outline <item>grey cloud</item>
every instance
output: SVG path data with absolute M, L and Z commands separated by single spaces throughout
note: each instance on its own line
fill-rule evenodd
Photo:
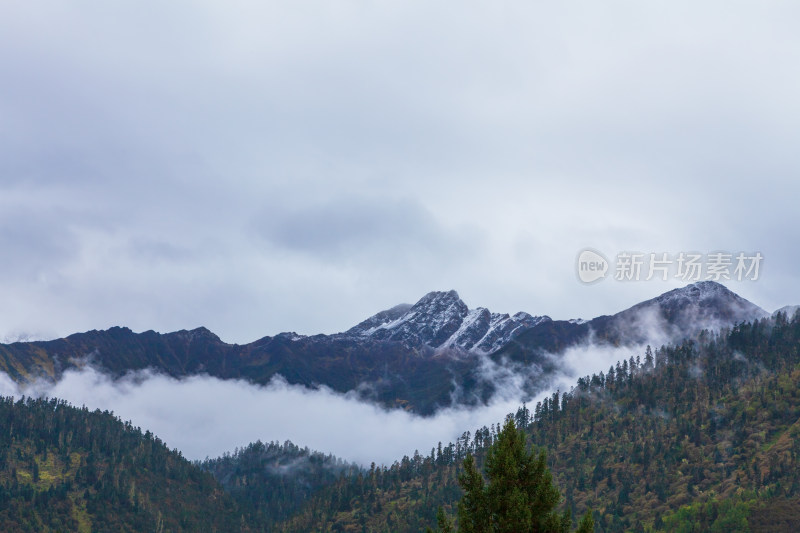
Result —
M 0 262 L 0 277 L 6 281 L 19 281 L 23 280 L 35 282 L 42 276 L 51 276 L 57 274 L 59 268 L 74 257 L 78 251 L 76 235 L 64 224 L 66 215 L 58 212 L 42 212 L 33 209 L 12 209 L 0 214 L 0 250 L 3 258 Z
M 184 244 L 169 241 L 162 238 L 147 238 L 139 237 L 131 240 L 129 247 L 129 253 L 139 260 L 143 260 L 152 263 L 172 262 L 185 263 L 190 263 L 204 259 L 198 250 Z
M 324 259 L 345 260 L 369 254 L 379 261 L 386 260 L 394 261 L 405 256 L 408 261 L 421 254 L 425 258 L 442 256 L 456 258 L 468 247 L 477 247 L 480 243 L 480 235 L 474 235 L 471 242 L 464 230 L 445 230 L 430 212 L 417 202 L 409 199 L 396 200 L 381 198 L 349 197 L 329 200 L 317 205 L 280 206 L 276 204 L 265 209 L 254 224 L 258 234 L 272 244 L 289 250 L 307 253 Z

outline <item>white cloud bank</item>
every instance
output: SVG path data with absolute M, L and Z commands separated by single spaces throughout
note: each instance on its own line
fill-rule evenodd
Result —
M 177 379 L 147 371 L 134 373 L 116 381 L 90 366 L 78 371 L 69 371 L 56 383 L 41 381 L 22 386 L 0 373 L 0 394 L 8 396 L 47 396 L 65 399 L 74 405 L 113 411 L 119 417 L 152 432 L 191 459 L 213 457 L 255 441 L 286 440 L 365 465 L 372 463 L 388 464 L 418 450 L 425 455 L 440 441 L 445 444 L 452 441 L 465 431 L 498 422 L 521 405 L 522 395 L 513 378 L 506 376 L 498 381 L 499 393 L 490 405 L 477 408 L 447 408 L 430 417 L 422 417 L 400 410 L 389 410 L 327 389 L 311 390 L 274 378 L 266 387 L 242 381 L 200 376 Z M 570 349 L 564 354 L 565 372 L 553 381 L 554 387 L 569 390 L 579 376 L 606 370 L 610 364 L 642 351 L 586 346 Z M 533 404 L 553 389 L 528 402 Z

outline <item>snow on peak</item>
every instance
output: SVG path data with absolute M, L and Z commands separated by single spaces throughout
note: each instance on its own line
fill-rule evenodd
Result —
M 631 337 L 651 337 L 657 332 L 666 339 L 681 336 L 685 337 L 690 332 L 698 332 L 703 329 L 715 330 L 727 326 L 768 316 L 764 310 L 731 291 L 723 285 L 712 281 L 703 281 L 672 290 L 650 300 L 645 301 L 614 315 L 619 328 Z
M 547 317 L 534 317 L 527 313 L 519 312 L 513 315 L 493 313 L 482 307 L 470 310 L 455 290 L 430 292 L 413 305 L 404 305 L 380 312 L 347 331 L 343 335 L 402 342 L 411 346 L 423 344 L 435 349 L 452 349 L 486 353 L 490 353 L 500 348 L 521 332 L 547 319 Z
M 701 281 L 664 293 L 655 299 L 662 302 L 678 298 L 684 298 L 698 301 L 718 296 L 729 295 L 735 296 L 735 294 L 720 283 L 713 281 Z

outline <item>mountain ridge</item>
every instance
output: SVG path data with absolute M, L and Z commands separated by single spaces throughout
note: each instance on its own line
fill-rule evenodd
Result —
M 303 336 L 290 332 L 267 336 L 247 344 L 227 344 L 205 327 L 162 334 L 149 330 L 138 334 L 124 326 L 73 334 L 61 339 L 0 345 L 0 370 L 22 384 L 42 378 L 56 380 L 67 371 L 91 364 L 116 378 L 133 371 L 152 369 L 178 378 L 202 373 L 222 379 L 242 379 L 263 385 L 279 374 L 289 383 L 312 388 L 325 386 L 342 393 L 354 391 L 363 399 L 391 408 L 399 407 L 427 415 L 452 404 L 457 387 L 464 391 L 458 402 L 487 403 L 499 387 L 482 373 L 485 365 L 522 365 L 528 373 L 526 389 L 531 394 L 544 383 L 545 374 L 558 371 L 558 362 L 549 355 L 562 353 L 568 347 L 591 342 L 614 345 L 637 344 L 691 335 L 704 328 L 724 326 L 767 316 L 767 312 L 717 283 L 703 282 L 670 291 L 612 315 L 601 316 L 588 321 L 560 320 L 519 312 L 514 315 L 495 313 L 481 307 L 470 309 L 453 290 L 427 293 L 413 305 L 402 304 L 378 313 L 340 334 Z

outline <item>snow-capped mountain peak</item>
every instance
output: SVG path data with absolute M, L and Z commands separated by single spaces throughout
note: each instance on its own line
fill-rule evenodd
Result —
M 470 310 L 455 290 L 430 292 L 413 305 L 404 304 L 376 314 L 347 331 L 342 335 L 391 341 L 398 341 L 410 346 L 424 345 L 434 349 L 464 350 L 473 352 L 490 353 L 500 348 L 521 332 L 549 319 L 548 317 L 534 317 L 527 313 L 520 312 L 513 315 L 494 313 L 482 307 Z
M 688 310 L 692 310 L 698 318 L 715 319 L 722 319 L 726 322 L 734 322 L 769 316 L 767 312 L 736 294 L 723 285 L 713 281 L 701 281 L 665 293 L 636 307 L 641 307 L 656 304 L 668 315 L 679 311 L 685 314 Z

